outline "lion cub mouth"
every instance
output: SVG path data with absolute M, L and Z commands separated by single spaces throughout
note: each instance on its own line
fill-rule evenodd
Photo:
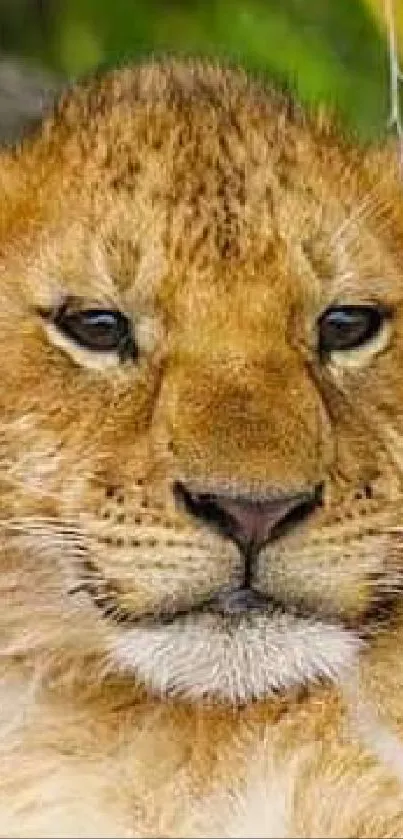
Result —
M 119 626 L 144 626 L 168 625 L 179 619 L 204 614 L 216 615 L 231 620 L 235 625 L 239 619 L 252 614 L 270 617 L 274 614 L 291 614 L 295 617 L 309 618 L 309 612 L 302 605 L 285 603 L 268 596 L 248 585 L 222 587 L 211 595 L 186 607 L 172 608 L 165 606 L 157 610 L 134 613 L 120 603 L 119 593 L 102 575 L 94 563 L 88 560 L 83 563 L 83 580 L 69 591 L 70 595 L 85 592 L 104 618 Z
M 306 604 L 278 600 L 266 596 L 251 586 L 224 586 L 198 602 L 180 604 L 180 608 L 158 608 L 142 613 L 132 612 L 119 602 L 119 594 L 101 576 L 95 566 L 87 566 L 87 578 L 78 588 L 86 592 L 109 625 L 119 631 L 111 633 L 109 653 L 112 661 L 120 670 L 133 675 L 159 696 L 181 696 L 187 700 L 229 702 L 234 705 L 266 697 L 315 680 L 337 681 L 342 673 L 351 667 L 361 643 L 359 634 L 349 631 L 340 619 L 330 619 L 309 609 Z
M 233 618 L 235 624 L 237 618 L 252 613 L 264 614 L 268 616 L 276 612 L 287 610 L 285 604 L 281 604 L 248 586 L 228 587 L 222 589 L 195 605 L 186 610 L 182 609 L 171 613 L 163 613 L 155 619 L 159 622 L 167 624 L 180 617 L 201 614 L 212 614 L 226 618 Z
M 206 610 L 216 613 L 226 615 L 232 615 L 243 614 L 250 611 L 269 611 L 274 609 L 274 603 L 262 594 L 249 587 L 241 587 L 219 592 L 207 601 L 205 606 Z

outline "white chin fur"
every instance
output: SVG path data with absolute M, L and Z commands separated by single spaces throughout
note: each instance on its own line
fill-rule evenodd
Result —
M 134 628 L 123 632 L 115 642 L 112 650 L 113 658 L 123 669 L 133 671 L 154 693 L 180 695 L 189 700 L 208 699 L 237 703 L 263 698 L 277 692 L 322 679 L 337 681 L 344 677 L 354 664 L 359 645 L 357 637 L 340 627 L 280 613 L 269 616 L 260 615 L 242 617 L 232 623 L 217 620 L 217 616 L 205 614 L 178 619 L 171 624 Z

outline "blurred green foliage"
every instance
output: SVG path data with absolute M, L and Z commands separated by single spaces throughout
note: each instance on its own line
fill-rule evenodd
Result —
M 386 126 L 388 105 L 388 66 L 386 45 L 376 21 L 364 0 L 0 0 L 0 48 L 20 54 L 64 74 L 76 76 L 102 63 L 112 63 L 152 52 L 171 51 L 225 56 L 275 77 L 289 80 L 303 98 L 311 101 L 324 100 L 337 109 L 352 127 L 365 136 L 374 135 Z

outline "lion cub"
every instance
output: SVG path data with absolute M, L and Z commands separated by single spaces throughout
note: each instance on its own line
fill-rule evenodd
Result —
M 0 834 L 6 837 L 201 837 L 397 837 L 403 835 L 403 621 L 400 596 L 403 580 L 403 199 L 392 161 L 382 152 L 360 149 L 322 116 L 306 113 L 288 96 L 251 79 L 240 70 L 215 64 L 169 60 L 116 70 L 71 89 L 36 135 L 1 157 L 0 260 L 0 488 L 1 523 Z

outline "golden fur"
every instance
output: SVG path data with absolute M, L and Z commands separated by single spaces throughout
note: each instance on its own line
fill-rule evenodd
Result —
M 0 476 L 1 526 L 0 835 L 5 836 L 206 836 L 397 837 L 403 834 L 403 620 L 401 612 L 403 493 L 403 202 L 392 160 L 383 152 L 360 150 L 321 115 L 307 115 L 287 96 L 248 79 L 240 70 L 172 60 L 117 70 L 78 86 L 65 96 L 37 135 L 1 158 L 0 257 Z M 231 616 L 191 608 L 242 580 L 242 562 L 237 547 L 177 504 L 172 486 L 179 480 L 199 491 L 258 497 L 265 493 L 292 493 L 322 483 L 324 504 L 298 526 L 261 550 L 253 584 L 273 602 L 273 609 Z M 67 300 L 74 308 L 117 308 L 132 321 L 138 352 L 136 361 L 78 347 L 55 326 L 51 315 Z M 330 304 L 379 302 L 393 313 L 388 327 L 364 348 L 317 357 L 317 320 Z

